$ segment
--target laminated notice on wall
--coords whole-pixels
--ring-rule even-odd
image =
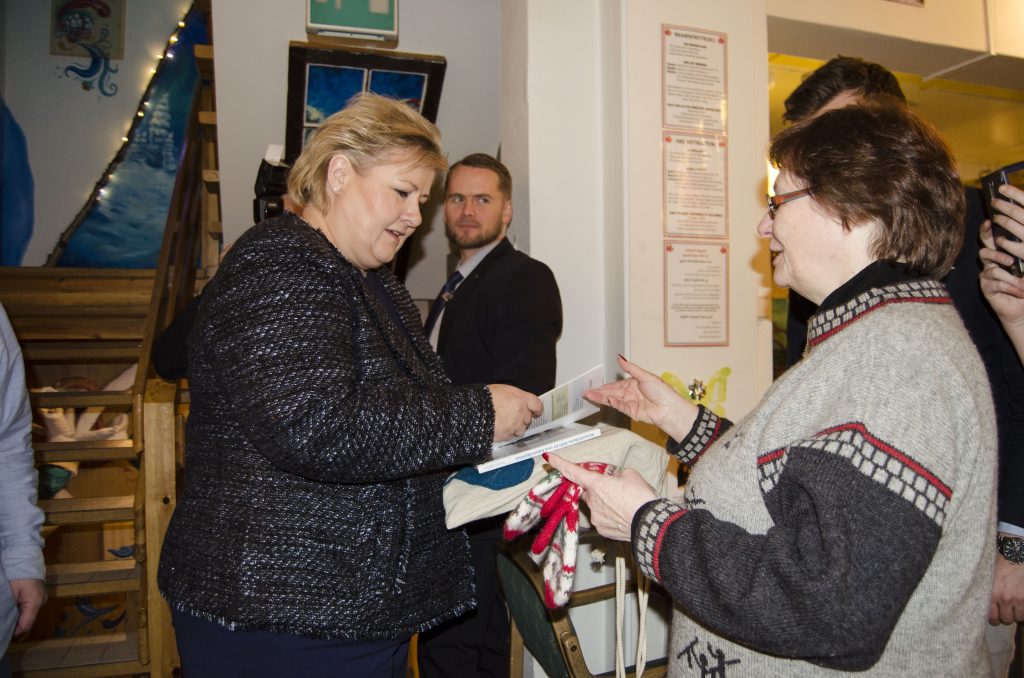
[[[663,73],[663,128],[687,130],[703,134],[725,134],[727,111],[727,86],[726,35],[716,32],[664,25],[662,29]]]
[[[666,236],[710,238],[727,238],[727,210],[726,141],[724,137],[674,133],[663,133],[663,170],[664,228]]]
[[[729,344],[728,299],[728,246],[722,243],[664,241],[665,301],[665,346],[723,346]]]

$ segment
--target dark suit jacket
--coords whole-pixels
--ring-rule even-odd
[[[479,264],[458,288],[446,305],[438,336],[438,350],[448,374],[455,384],[484,383],[510,384],[536,395],[554,388],[556,368],[556,342],[561,332],[562,320],[560,296],[554,276],[546,265],[517,250],[504,238]]]

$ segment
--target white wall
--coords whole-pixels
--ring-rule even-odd
[[[7,3],[3,30],[6,53],[3,65],[3,97],[27,137],[29,156],[35,183],[35,227],[23,264],[41,266],[90,194],[94,185],[122,144],[121,138],[128,128],[151,75],[150,70],[190,4],[187,0],[150,0],[126,3],[124,59],[115,63],[119,71],[109,79],[119,88],[111,98],[83,89],[75,79],[63,75],[65,66],[87,63],[87,59],[49,56],[50,2],[17,0]]]
[[[304,3],[298,0],[253,3],[249,0],[213,0],[214,47],[223,230],[228,244],[252,224],[253,184],[257,167],[269,143],[283,144],[286,115],[288,41],[306,41]],[[398,51],[442,55],[448,63],[437,121],[450,162],[477,151],[496,153],[498,145],[500,108],[499,85],[500,9],[498,0],[407,0],[400,4],[400,29]],[[439,203],[432,200],[432,224],[425,221],[412,244],[415,252],[406,283],[415,298],[433,299],[447,275],[445,268],[448,249]]]
[[[998,53],[1024,59],[1024,3],[1019,0],[990,0],[992,11],[991,21],[993,32],[993,47]],[[1019,86],[1024,87],[1024,82]]]
[[[617,101],[621,90],[617,70],[605,77],[606,60],[602,50],[601,7],[618,7],[617,2],[527,0],[526,5],[528,38],[519,45],[526,48],[525,126],[520,119],[514,130],[503,127],[502,147],[527,149],[525,175],[516,177],[519,186],[528,185],[530,254],[551,266],[559,284],[563,306],[563,333],[558,346],[558,379],[559,383],[606,359],[607,315],[622,312],[606,301],[607,288],[621,284],[619,279],[605,284],[605,224],[612,221],[621,233],[621,215],[605,213],[605,192],[621,195],[621,182],[605,187],[606,147],[616,153],[621,144],[621,128],[605,129],[605,90],[610,87]]]
[[[764,211],[765,175],[768,126],[767,52],[763,2],[756,0],[723,0],[717,3],[682,4],[666,0],[631,0],[628,4],[626,63],[628,114],[627,128],[629,271],[628,357],[656,372],[671,371],[687,384],[696,378],[706,382],[719,367],[731,368],[724,412],[735,421],[758,402],[771,370],[770,352],[758,333],[758,318],[767,314],[757,293],[769,284],[766,246],[756,237],[755,226]],[[662,209],[661,80],[662,75],[661,32],[663,23],[726,34],[727,95],[727,180],[728,258],[728,345],[719,347],[666,347],[664,331],[665,303],[664,237]]]

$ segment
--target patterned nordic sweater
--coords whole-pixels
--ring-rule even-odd
[[[693,468],[681,500],[653,500],[639,511],[632,526],[634,554],[644,573],[665,585],[676,604],[669,650],[670,676],[817,676],[852,670],[880,676],[989,675],[984,633],[994,558],[995,463],[996,447],[993,409],[983,366],[943,286],[933,281],[914,281],[869,290],[841,306],[820,313],[810,321],[810,353],[772,386],[756,409],[734,426],[703,408],[685,440],[669,442],[669,450]]]
[[[292,214],[252,227],[236,244],[205,291],[190,338],[191,413],[188,423],[184,494],[175,510],[164,545],[159,570],[159,588],[173,607],[234,629],[263,630],[321,638],[396,639],[431,627],[472,607],[473,593],[468,543],[463,530],[446,530],[441,495],[444,480],[453,465],[479,462],[489,457],[495,421],[489,393],[483,385],[451,386],[438,358],[423,336],[417,311],[404,287],[384,268],[376,271],[404,327],[399,327],[353,266],[317,231]]]

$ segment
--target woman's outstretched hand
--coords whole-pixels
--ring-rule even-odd
[[[697,414],[697,406],[684,398],[658,376],[625,359],[620,354],[619,364],[627,375],[626,379],[609,383],[586,392],[583,396],[595,404],[610,406],[637,421],[656,425],[678,442],[690,431]]]

